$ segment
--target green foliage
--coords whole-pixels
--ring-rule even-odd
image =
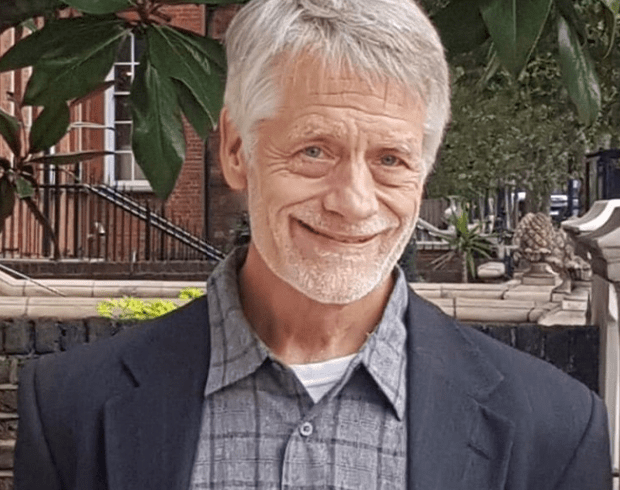
[[[494,197],[499,187],[517,188],[527,192],[526,211],[548,212],[548,198],[551,192],[564,187],[567,179],[583,177],[583,159],[586,152],[618,143],[617,128],[620,123],[620,105],[618,101],[620,82],[620,55],[616,44],[610,56],[598,62],[600,86],[600,110],[598,118],[588,127],[571,107],[571,101],[566,85],[561,83],[562,69],[555,54],[545,46],[556,42],[555,36],[549,31],[517,80],[502,69],[489,73],[488,68],[494,52],[488,49],[452,57],[452,121],[440,153],[435,173],[431,177],[427,188],[429,197],[443,197],[458,195],[468,200],[476,200],[486,194]],[[589,8],[580,10],[580,16],[595,19],[599,14],[595,7],[602,7],[597,3]],[[603,36],[604,27],[601,23],[592,37],[596,39]],[[607,49],[604,38],[596,48],[600,52]],[[482,77],[489,77],[483,85],[479,82]]]
[[[178,298],[184,300],[189,300],[196,299],[204,295],[204,291],[202,289],[194,287],[186,287],[179,292]]]
[[[435,9],[429,1],[423,2],[434,11],[432,17],[435,21],[445,46],[452,56],[475,50],[484,45],[491,46],[498,57],[490,61],[503,67],[515,78],[519,77],[538,48],[560,57],[561,74],[571,99],[577,110],[581,122],[589,126],[595,121],[600,109],[600,87],[594,64],[590,58],[588,40],[593,34],[595,43],[606,38],[609,43],[605,55],[610,54],[615,34],[619,2],[615,0],[583,0],[575,2],[571,0],[450,0]],[[594,5],[603,7],[596,18],[591,19],[581,11]],[[556,26],[554,42],[550,43],[543,39],[550,26]],[[604,25],[602,32],[584,27]]]
[[[172,301],[166,300],[162,300],[144,301],[138,298],[128,297],[105,300],[98,303],[97,308],[99,315],[109,318],[114,318],[122,320],[132,319],[141,320],[152,319],[174,310],[178,307]]]
[[[217,122],[222,105],[226,65],[223,49],[219,42],[166,24],[170,19],[158,11],[165,4],[194,3],[220,5],[245,2],[228,0],[64,0],[65,4],[77,10],[83,15],[55,20],[50,18],[42,29],[24,38],[0,58],[0,72],[32,66],[33,70],[23,99],[23,104],[44,107],[40,122],[34,126],[31,136],[31,150],[39,151],[54,145],[67,131],[70,122],[63,111],[66,104],[101,89],[118,53],[120,45],[130,33],[146,41],[147,46],[131,88],[131,99],[133,124],[132,146],[136,159],[157,195],[165,200],[172,191],[185,158],[185,141],[181,114],[185,115],[200,137],[204,139]],[[61,5],[51,0],[21,0],[29,6],[25,10],[33,16],[55,9],[62,10]],[[7,9],[7,20],[17,25],[24,20],[22,11]],[[6,117],[0,117],[0,131],[7,140],[11,137]],[[51,118],[53,111],[60,117]]]
[[[518,76],[529,58],[540,36],[551,7],[552,0],[523,1],[519,0],[495,0],[480,7],[483,18],[503,66],[514,76]]]
[[[21,147],[19,121],[13,116],[6,113],[0,109],[0,133],[13,152],[16,154],[20,154]]]
[[[480,223],[470,226],[467,211],[463,210],[459,215],[453,215],[450,221],[454,227],[455,233],[451,236],[447,234],[441,237],[449,243],[451,250],[439,258],[434,265],[438,268],[448,262],[456,254],[461,258],[463,282],[468,282],[468,275],[475,279],[477,275],[476,271],[475,262],[475,257],[489,258],[491,253],[491,243],[488,238],[482,234],[481,229],[482,225]]]
[[[97,311],[100,316],[122,320],[144,320],[156,318],[169,312],[174,310],[178,307],[173,301],[159,299],[148,301],[133,297],[125,297],[121,298],[104,300],[98,303],[97,307]],[[190,300],[198,298],[204,295],[203,289],[192,287],[183,288],[179,293],[178,298],[182,300]]]
[[[564,18],[560,17],[558,21],[558,33],[559,57],[563,80],[571,98],[575,103],[580,118],[587,126],[595,122],[601,107],[601,91],[592,60],[587,50],[583,50],[577,36]]]

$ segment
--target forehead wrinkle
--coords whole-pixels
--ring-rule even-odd
[[[325,136],[327,134],[342,138],[346,133],[346,126],[344,122],[334,121],[317,114],[315,114],[297,121],[292,124],[290,134],[295,138],[309,138],[321,136]]]

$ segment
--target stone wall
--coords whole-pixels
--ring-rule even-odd
[[[27,361],[38,357],[69,350],[81,344],[95,342],[100,339],[110,337],[126,329],[139,328],[139,324],[128,322],[119,322],[98,317],[75,321],[61,321],[53,319],[30,320],[23,318],[0,320],[0,490],[12,489],[12,468],[14,444],[17,428],[17,388],[20,370]],[[598,329],[591,327],[542,327],[531,324],[508,325],[502,324],[479,324],[474,327],[497,339],[552,363],[581,381],[596,391],[598,384],[598,350],[599,342]]]

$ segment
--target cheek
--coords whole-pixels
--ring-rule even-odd
[[[408,225],[410,221],[416,218],[419,211],[422,194],[422,185],[416,185],[403,188],[392,188],[385,190],[380,193],[380,198],[385,204],[400,220],[403,225]]]

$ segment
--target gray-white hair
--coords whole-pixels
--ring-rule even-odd
[[[423,157],[427,172],[432,168],[450,113],[448,69],[440,39],[427,17],[413,0],[252,0],[236,14],[226,33],[226,45],[228,72],[224,102],[243,140],[245,155],[249,158],[254,146],[254,128],[258,122],[273,116],[278,108],[278,91],[274,81],[275,62],[282,55],[294,56],[308,50],[330,65],[351,68],[361,74],[380,79],[393,79],[403,84],[413,94],[419,94],[425,104],[427,112],[423,145]]]

